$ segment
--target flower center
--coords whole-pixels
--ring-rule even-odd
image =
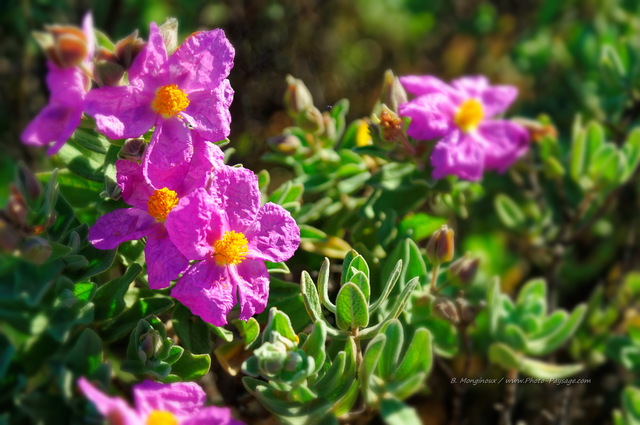
[[[482,104],[477,99],[468,99],[462,103],[455,115],[454,122],[462,131],[466,132],[474,130],[482,120],[484,116],[484,112]]]
[[[155,410],[149,414],[145,425],[178,425],[178,420],[173,413],[167,411]]]
[[[245,258],[248,251],[248,241],[242,232],[226,231],[222,239],[215,242],[213,246],[215,259],[219,266],[228,264],[235,265],[240,264]]]
[[[158,221],[163,222],[165,221],[167,216],[176,205],[178,204],[179,200],[175,192],[165,187],[154,192],[149,198],[148,203],[148,213]]]
[[[167,118],[173,117],[188,107],[190,102],[186,93],[175,84],[171,84],[160,87],[156,92],[156,94],[152,104],[153,109]]]

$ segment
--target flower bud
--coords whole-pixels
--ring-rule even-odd
[[[301,143],[298,137],[291,134],[285,134],[277,136],[268,139],[267,143],[274,147],[278,151],[286,155],[291,155],[297,152],[300,147],[301,147]]]
[[[296,123],[299,127],[306,131],[310,133],[322,133],[324,130],[324,120],[322,114],[318,109],[313,106],[308,106],[297,116]]]
[[[4,215],[3,211],[0,211],[0,251],[9,253],[13,252],[18,249],[20,242],[22,237],[18,229],[15,228],[14,224],[9,221]]]
[[[436,315],[457,325],[460,321],[460,319],[456,305],[452,301],[447,298],[442,296],[437,296],[433,303],[433,310]]]
[[[479,266],[480,260],[478,257],[471,257],[469,253],[468,253],[451,264],[448,269],[448,274],[450,279],[455,282],[464,285],[471,283],[475,277]]]
[[[24,241],[21,249],[23,258],[32,263],[38,265],[43,264],[50,256],[52,252],[52,248],[46,240],[37,236],[31,236]]]
[[[104,60],[100,60],[96,62],[94,69],[94,78],[99,86],[118,86],[125,72],[125,68],[118,63]]]
[[[331,140],[335,140],[336,136],[336,120],[327,112],[322,112],[324,132],[323,136]]]
[[[397,114],[384,105],[380,114],[380,129],[382,138],[386,141],[391,142],[396,142],[402,140],[403,134],[403,121]]]
[[[451,261],[454,253],[454,231],[446,225],[444,225],[432,235],[428,242],[426,249],[427,257],[432,264],[439,264]]]
[[[7,205],[5,209],[7,218],[12,222],[19,226],[23,227],[27,227],[27,223],[26,221],[28,212],[28,208],[26,202],[21,194],[15,185],[11,184],[10,187],[10,191],[11,193]]]
[[[390,69],[385,72],[381,98],[382,103],[393,111],[397,112],[400,104],[408,101],[407,93],[397,77],[396,78]]]
[[[150,328],[147,332],[143,333],[139,338],[138,357],[142,363],[153,362],[156,358],[158,353],[162,350],[163,346],[162,341],[162,337],[158,331],[152,328]]]
[[[162,37],[168,53],[169,54],[173,53],[176,49],[178,45],[178,22],[176,18],[169,18],[159,27],[159,31]]]
[[[313,107],[313,99],[311,94],[308,89],[302,81],[302,80],[297,79],[290,75],[287,75],[286,80],[288,85],[284,97],[285,106],[290,117],[294,119],[304,110],[309,107]]]
[[[63,26],[55,25],[46,27],[46,32],[34,32],[34,37],[45,53],[48,58],[60,68],[67,68],[80,65],[87,56],[89,51],[86,35],[80,28],[72,26]]]
[[[142,39],[138,37],[138,32],[136,29],[132,34],[117,42],[114,49],[114,54],[117,59],[119,64],[125,69],[129,68],[136,57],[140,53],[146,44]]]
[[[42,193],[42,186],[35,176],[24,164],[20,163],[17,169],[17,184],[21,192],[26,196],[28,200],[34,200],[38,198]]]
[[[143,138],[131,138],[126,140],[119,153],[119,157],[126,160],[136,162],[140,162],[145,152],[147,145],[147,141]]]

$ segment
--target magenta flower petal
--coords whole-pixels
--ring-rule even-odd
[[[98,218],[97,222],[89,230],[88,239],[97,249],[114,249],[122,242],[141,238],[148,235],[154,231],[153,227],[157,224],[156,220],[145,211],[135,208],[129,208],[127,209],[118,209]]]
[[[453,118],[455,107],[450,98],[441,93],[434,93],[422,96],[411,101],[400,104],[399,109],[399,115],[412,118],[411,124],[407,130],[407,134],[412,137],[419,140],[429,140],[434,138],[441,137],[451,132],[455,127],[453,122]]]
[[[169,384],[163,384],[147,380],[134,386],[133,391],[134,402],[137,409],[141,416],[146,417],[154,410],[170,412],[178,416],[184,416],[188,417],[194,414],[197,410],[203,406],[206,400],[206,395],[200,386],[193,382],[180,382]]]
[[[121,425],[138,425],[143,422],[136,412],[123,400],[119,398],[109,397],[100,391],[91,384],[84,377],[78,378],[78,385],[83,394],[91,401],[99,412],[104,416],[109,418],[112,422]]]
[[[221,425],[244,425],[243,422],[236,420],[231,417],[231,410],[228,408],[213,406],[208,406],[199,410],[193,415],[184,421],[182,425],[208,425],[212,424]]]
[[[182,114],[187,122],[193,126],[195,131],[207,140],[216,141],[224,140],[230,133],[231,116],[229,110],[233,97],[234,92],[230,85],[228,80],[224,80],[216,89],[207,92],[203,91],[191,93],[189,94],[190,104]]]
[[[504,120],[493,120],[481,124],[478,130],[477,137],[482,138],[486,146],[490,146],[485,153],[485,167],[488,169],[494,169],[501,173],[505,171],[519,158],[526,153],[529,145],[529,134],[525,128],[512,122]]]
[[[433,177],[439,179],[449,175],[456,175],[461,178],[468,180],[475,181],[479,180],[482,176],[485,152],[484,147],[479,143],[460,131],[455,130],[440,140],[434,149],[431,158],[431,163],[434,168],[433,173]]]
[[[230,267],[231,273],[238,275],[233,277],[237,285],[241,311],[239,318],[242,320],[247,320],[254,315],[263,312],[268,302],[269,286],[269,275],[265,264],[261,261],[247,259],[243,261],[234,268]]]
[[[82,30],[86,37],[87,51],[87,56],[84,61],[85,65],[91,66],[95,52],[96,48],[96,40],[94,32],[94,26],[93,17],[91,12],[87,12],[83,17],[82,26]]]
[[[193,155],[193,146],[191,136],[191,130],[177,118],[162,120],[161,124],[156,127],[150,143],[145,153],[143,161],[143,171],[148,181],[182,181],[188,171],[190,165],[189,163]]]
[[[127,204],[144,210],[148,210],[148,202],[149,198],[153,193],[155,189],[146,181],[142,172],[142,166],[138,163],[126,160],[117,160],[115,165],[116,167],[116,176],[117,182],[122,190],[122,198]]]
[[[482,103],[485,108],[485,116],[489,118],[504,112],[516,98],[518,94],[518,89],[513,86],[492,86],[482,91],[480,98]]]
[[[489,87],[489,83],[488,79],[484,76],[468,76],[456,79],[451,82],[451,86],[455,89],[461,94],[463,98],[475,98],[479,99],[484,91]]]
[[[80,123],[81,119],[82,110],[75,108],[62,105],[56,102],[52,102],[41,110],[39,114],[30,122],[23,132],[21,136],[23,143],[33,146],[45,146],[53,142],[47,153],[50,155],[57,153],[71,136]]]
[[[204,187],[207,185],[216,169],[224,167],[224,154],[218,146],[205,140],[195,132],[192,132],[192,138],[194,153],[187,172],[183,177],[184,179],[180,188],[176,190],[179,196],[185,195],[197,188]]]
[[[81,110],[86,92],[88,79],[80,69],[75,67],[69,68],[60,68],[51,62],[47,62],[48,68],[48,73],[46,79],[48,88],[51,93],[51,100],[63,105]]]
[[[213,250],[213,242],[221,238],[224,230],[226,230],[226,223],[215,198],[203,188],[195,190],[189,195],[181,199],[178,204],[167,217],[165,226],[172,241],[187,259],[192,260],[211,258]]]
[[[216,170],[214,174],[214,179],[211,190],[214,198],[219,200],[222,209],[226,212],[230,229],[244,232],[254,221],[259,210],[261,195],[259,190],[257,177],[251,170],[240,167],[232,167],[226,166]]]
[[[167,84],[169,72],[166,65],[167,59],[167,51],[162,37],[156,24],[153,21],[150,25],[149,39],[145,47],[134,60],[128,71],[129,78],[131,85],[141,88],[150,93],[155,93],[155,90],[161,86]]]
[[[236,281],[230,276],[228,267],[218,265],[213,260],[199,262],[191,266],[174,287],[171,291],[171,295],[191,310],[193,314],[200,316],[203,320],[216,326],[222,326],[227,324],[226,316],[236,303]]]
[[[165,229],[158,225],[155,232],[147,237],[145,249],[145,256],[147,267],[149,288],[154,289],[162,289],[168,287],[172,281],[177,279],[181,273],[185,271],[189,266],[189,261],[183,256],[170,239]]]
[[[419,96],[434,93],[450,92],[451,88],[446,83],[435,77],[427,75],[425,76],[412,75],[408,76],[404,76],[400,77],[400,81],[403,87],[410,93]]]
[[[92,90],[87,94],[85,108],[85,112],[95,118],[98,129],[109,138],[116,139],[139,137],[148,131],[156,121],[157,113],[151,109],[150,105],[153,99],[149,94],[134,86],[119,86],[117,87],[104,87]]]
[[[169,68],[172,76],[172,82],[188,92],[209,91],[216,90],[229,73],[233,65],[235,51],[222,30],[218,29],[210,31],[203,31],[192,34],[183,43],[171,56],[168,61]]]
[[[289,212],[280,206],[272,203],[267,203],[261,207],[254,222],[244,235],[249,241],[250,257],[256,259],[277,262],[284,261],[292,257],[299,245],[300,241],[300,232],[299,228]]]

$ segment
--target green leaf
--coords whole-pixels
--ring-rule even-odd
[[[325,307],[334,314],[336,311],[336,307],[330,300],[328,295],[329,277],[330,263],[329,259],[325,257],[318,274],[318,289],[320,300]]]
[[[139,320],[153,314],[157,315],[171,308],[175,304],[171,298],[163,297],[153,297],[151,298],[142,298],[136,301],[131,307],[116,317],[103,328],[102,336],[105,341],[112,341],[121,338],[129,333],[137,324]]]
[[[396,284],[403,268],[403,263],[401,259],[397,261],[397,262],[393,270],[389,276],[383,288],[382,294],[380,296],[374,303],[369,306],[369,312],[372,313],[376,311],[388,297],[391,292]]]
[[[520,358],[510,347],[505,344],[501,343],[493,343],[489,348],[489,358],[490,362],[497,364],[506,370],[515,369],[519,370],[520,364]]]
[[[336,356],[333,362],[327,371],[318,382],[315,387],[315,388],[320,396],[325,397],[329,394],[334,393],[343,381],[346,363],[346,353],[341,350]]]
[[[218,327],[210,324],[208,324],[208,327],[217,335],[224,340],[224,341],[229,342],[233,341],[234,336],[232,332],[222,327]]]
[[[340,289],[336,301],[337,312],[336,310],[336,322],[339,328],[345,330],[350,330],[367,326],[369,322],[368,306],[364,295],[360,289],[354,283],[348,282]]]
[[[278,273],[282,274],[286,274],[290,273],[290,270],[286,264],[287,263],[281,262],[275,263],[273,262],[265,261],[265,265],[267,266],[267,269],[270,274],[276,274]]]
[[[417,329],[401,362],[394,374],[394,380],[403,381],[408,379],[416,373],[428,373],[432,364],[432,335],[426,328]]]
[[[524,213],[517,203],[512,200],[511,198],[502,193],[497,195],[493,202],[497,213],[500,219],[505,226],[512,229],[521,228],[524,224],[526,219]]]
[[[634,128],[628,136],[622,148],[622,151],[627,160],[627,166],[624,174],[622,177],[621,181],[626,181],[631,177],[640,163],[640,128]]]
[[[263,337],[262,342],[264,343],[269,337],[270,333],[275,331],[285,338],[286,338],[298,345],[299,339],[292,326],[290,318],[283,312],[278,310],[276,307],[272,307],[269,312],[269,320],[263,332]]]
[[[500,320],[503,314],[502,301],[501,303],[502,297],[499,280],[495,279],[490,285],[487,294],[487,308],[489,316],[490,332],[494,337],[498,332]]]
[[[94,301],[95,307],[95,317],[96,321],[100,321],[112,318],[119,314],[124,310],[126,303],[124,297],[130,285],[135,279],[141,271],[142,267],[138,263],[134,263],[129,266],[124,274],[120,277],[114,279],[104,284],[97,289]]]
[[[580,364],[562,365],[555,365],[523,357],[520,360],[520,366],[519,370],[523,373],[529,376],[540,379],[556,379],[565,378],[576,374],[580,372],[584,369],[584,366]]]
[[[306,354],[314,359],[315,365],[314,373],[318,373],[323,368],[326,357],[325,346],[327,336],[326,325],[322,320],[314,323],[313,329],[304,343],[302,349]]]
[[[102,341],[98,335],[92,330],[87,327],[80,335],[72,348],[65,357],[68,368],[78,375],[84,375],[89,376],[95,371],[102,362]]]
[[[351,281],[351,278],[358,272],[363,273],[368,280],[370,277],[370,271],[367,263],[365,259],[361,255],[357,255],[350,261],[346,276],[344,278],[344,282]]]
[[[337,329],[327,322],[322,313],[319,296],[315,285],[307,272],[303,270],[301,277],[301,284],[300,286],[306,310],[313,322],[324,321],[327,329],[327,334],[334,338],[343,339],[347,337],[348,333]]]
[[[212,348],[211,341],[211,334],[209,326],[199,317],[192,314],[190,310],[181,304],[177,304],[173,314],[172,323],[176,333],[182,345],[189,351],[196,354],[203,354],[210,353]]]
[[[385,424],[390,425],[421,425],[422,422],[415,409],[396,399],[388,398],[382,398],[380,405],[380,413]]]
[[[359,255],[356,251],[352,249],[352,250],[348,251],[348,252],[344,257],[341,276],[340,286],[344,285],[348,280],[347,278],[350,270],[350,265],[354,258]]]
[[[357,380],[353,380],[349,388],[340,399],[336,400],[333,404],[333,410],[334,414],[338,417],[347,413],[351,410],[357,400],[359,393],[359,384]]]
[[[536,355],[545,355],[550,353],[555,350],[568,340],[577,330],[586,312],[586,305],[580,305],[574,309],[570,316],[562,325],[557,327],[547,334],[534,340],[530,339],[526,340],[526,350],[527,354]]]
[[[383,331],[386,336],[387,342],[384,349],[381,354],[378,364],[378,374],[383,380],[388,381],[396,370],[399,357],[403,347],[404,339],[403,327],[397,319],[393,319],[387,323]]]
[[[365,274],[362,271],[358,271],[349,278],[349,282],[357,286],[362,292],[368,304],[370,295],[370,287],[369,280]],[[353,267],[352,270],[356,270]]]
[[[171,366],[171,374],[165,382],[178,382],[174,379],[177,377],[179,381],[195,381],[201,378],[209,371],[211,364],[211,357],[207,354],[193,354],[185,350],[179,360]]]
[[[92,300],[96,292],[96,284],[89,282],[85,283],[78,283],[74,285],[73,293],[76,298],[82,301],[87,302]]]
[[[522,330],[516,324],[508,323],[504,329],[504,336],[508,345],[512,348],[517,351],[524,351],[527,346],[527,341],[526,336]]]
[[[418,242],[427,238],[431,235],[443,225],[447,223],[446,218],[431,216],[424,213],[410,213],[399,223],[399,230],[400,234],[410,238],[415,241]]]
[[[237,319],[233,321],[234,325],[238,328],[242,337],[244,340],[245,344],[244,348],[247,349],[257,340],[260,334],[260,326],[255,318],[252,317],[245,321]]]
[[[386,335],[382,334],[379,334],[369,342],[360,365],[358,379],[360,383],[361,391],[366,404],[372,406],[376,404],[378,397],[371,385],[372,385],[372,379],[380,357],[386,343]]]

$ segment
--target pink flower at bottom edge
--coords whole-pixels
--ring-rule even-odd
[[[204,406],[207,396],[198,384],[191,382],[183,382],[168,384],[163,384],[150,381],[145,381],[133,387],[133,395],[135,403],[135,408],[130,407],[122,398],[108,396],[96,388],[82,376],[78,381],[78,386],[85,396],[93,403],[96,408],[107,420],[109,424],[118,425],[204,425],[213,423],[223,425],[243,425],[243,423],[232,418],[230,408],[211,406]]]

